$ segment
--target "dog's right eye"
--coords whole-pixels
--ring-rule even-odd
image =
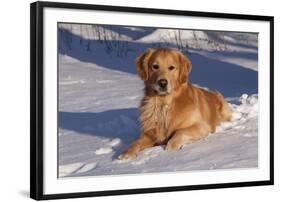
[[[159,65],[155,64],[153,66],[154,71],[155,70],[159,69]]]

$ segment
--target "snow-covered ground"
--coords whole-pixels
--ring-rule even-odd
[[[205,31],[195,31],[185,30],[180,33],[183,46],[178,44],[174,37],[176,31],[163,29],[105,26],[101,28],[98,26],[61,24],[59,31],[59,117],[58,125],[59,129],[59,176],[88,176],[145,173],[152,172],[165,172],[256,167],[258,163],[258,82],[257,50],[258,38],[257,34],[239,33],[225,33]],[[228,100],[234,112],[233,120],[218,127],[217,132],[198,142],[188,145],[176,152],[166,152],[163,146],[159,146],[144,150],[135,160],[127,161],[119,161],[116,157],[130,145],[139,136],[138,109],[139,103],[143,95],[143,84],[136,74],[134,63],[135,58],[148,47],[166,47],[182,48],[191,60],[193,67],[190,79],[194,83],[205,88],[220,91]]]

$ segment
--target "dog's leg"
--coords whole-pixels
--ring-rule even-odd
[[[140,138],[133,143],[124,153],[118,156],[119,161],[120,160],[123,160],[132,159],[136,157],[138,153],[146,148],[154,146],[155,142],[150,138],[147,135],[143,134],[142,134]]]
[[[195,124],[190,127],[182,129],[177,130],[168,142],[166,146],[166,150],[171,151],[173,151],[181,149],[184,144],[189,144],[201,139],[207,136],[210,131],[210,128],[206,125],[208,124]]]

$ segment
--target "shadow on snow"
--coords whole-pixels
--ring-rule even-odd
[[[127,109],[120,109],[110,110],[102,112],[59,112],[58,117],[58,124],[59,128],[70,130],[83,134],[97,136],[110,139],[116,138],[120,138],[123,143],[127,143],[131,142],[138,137],[139,133],[138,112],[137,108],[129,108]]]

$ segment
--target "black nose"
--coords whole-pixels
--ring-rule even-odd
[[[158,85],[162,88],[166,88],[168,83],[169,82],[165,79],[162,79],[158,80]]]

